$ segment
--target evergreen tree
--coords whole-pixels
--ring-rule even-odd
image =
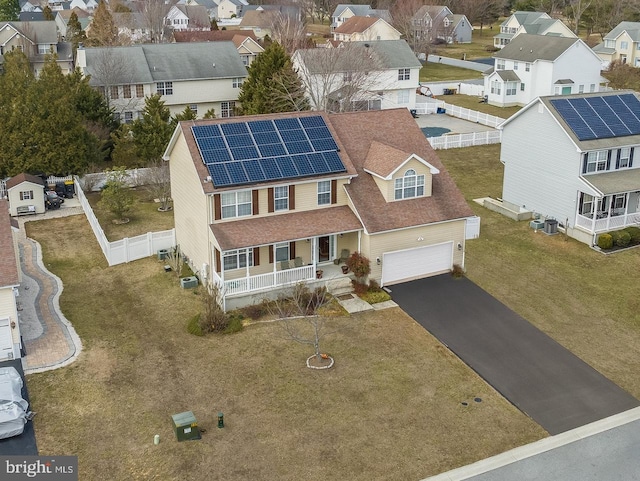
[[[18,21],[19,17],[20,9],[19,0],[0,0],[0,21]]]
[[[299,79],[292,66],[291,60],[281,45],[273,42],[264,52],[260,53],[248,69],[248,77],[242,85],[238,99],[242,103],[243,114],[260,114],[301,110],[308,110],[308,104],[304,99],[304,92]]]
[[[108,9],[106,1],[101,1],[98,5],[91,23],[91,27],[87,36],[87,43],[93,46],[111,46],[117,44],[118,36],[118,30],[114,22],[112,15]]]
[[[80,43],[85,43],[87,39],[86,34],[83,29],[80,23],[77,15],[75,11],[71,13],[67,26],[66,36],[66,40],[72,43],[74,55]]]
[[[113,150],[111,154],[111,158],[114,164],[126,167],[128,169],[141,167],[145,167],[145,162],[140,160],[137,154],[137,149],[133,134],[129,125],[123,124],[111,134],[113,145]]]
[[[171,124],[173,130],[176,126],[180,121],[193,120],[197,120],[197,114],[187,105],[181,113],[177,114],[171,119]]]
[[[203,119],[215,119],[216,117],[215,110],[216,109],[212,108],[208,110],[207,110],[203,116]]]
[[[43,16],[45,20],[50,21],[55,20],[55,18],[51,9],[48,5],[44,5],[46,6],[43,9]]]
[[[155,94],[145,99],[145,107],[143,111],[143,118],[134,121],[132,128],[137,149],[137,153],[140,158],[147,162],[153,161],[161,158],[173,132],[170,122],[170,112],[168,107],[166,107],[159,94]]]
[[[211,31],[215,31],[219,30],[219,28],[217,22],[215,18],[212,18],[210,23],[211,25],[210,29]]]

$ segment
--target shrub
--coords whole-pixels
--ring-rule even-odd
[[[387,301],[391,299],[391,296],[386,292],[381,289],[377,291],[369,291],[360,296],[362,299],[370,304],[373,304]]]
[[[607,233],[606,233],[599,235],[598,239],[597,244],[601,249],[606,250],[611,249],[613,246],[613,239],[611,235]]]
[[[187,324],[187,332],[194,335],[199,336],[203,336],[204,334],[200,325],[200,314],[198,314],[189,319],[189,320]]]
[[[369,259],[358,252],[354,252],[346,261],[346,264],[353,273],[360,283],[363,283],[364,279],[368,276],[371,271]]]
[[[216,285],[209,292],[205,290],[203,297],[203,314],[200,318],[199,324],[203,332],[219,332],[223,331],[228,327],[230,319],[229,315],[223,310],[219,302],[219,291]]]
[[[358,296],[362,296],[363,295],[367,292],[369,288],[366,284],[359,282],[356,280],[352,280],[352,284],[354,291]]]
[[[630,234],[631,240],[631,245],[636,245],[640,244],[640,227],[632,226],[630,226],[623,229]]]
[[[372,279],[369,282],[369,292],[378,292],[382,290],[379,285],[378,282]]]
[[[254,320],[257,320],[268,312],[267,307],[267,303],[263,301],[259,303],[246,306],[240,309],[244,316]]]
[[[617,230],[609,233],[612,237],[613,245],[620,247],[627,247],[631,241],[631,237],[629,233],[624,230]]]
[[[240,316],[235,316],[230,319],[228,325],[223,332],[225,334],[230,334],[242,331],[244,326],[242,322],[242,317]]]
[[[454,278],[461,278],[464,276],[464,272],[463,267],[457,264],[454,264],[452,269],[451,274]]]

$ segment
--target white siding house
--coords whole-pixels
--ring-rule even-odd
[[[537,97],[548,95],[564,95],[574,93],[597,92],[601,90],[601,84],[607,81],[600,75],[600,58],[581,39],[522,34],[512,40],[510,44],[494,55],[495,61],[494,68],[485,73],[484,86],[489,104],[500,106],[525,105]]]
[[[228,117],[233,116],[241,84],[248,74],[234,43],[229,41],[203,43],[146,44],[127,47],[99,48],[80,48],[77,52],[77,65],[85,75],[91,75],[90,84],[105,94],[121,120],[128,123],[138,118],[144,107],[144,98],[159,92],[172,114],[180,113],[188,104],[201,118],[207,110],[214,108],[217,117]]]
[[[383,19],[372,17],[367,17],[353,16],[333,31],[333,39],[336,41],[364,41],[387,40],[399,40],[401,36],[400,32]]]
[[[549,96],[536,99],[502,124],[501,160],[504,164],[503,200],[515,208],[524,208],[546,217],[554,218],[566,229],[569,235],[585,243],[594,244],[598,234],[640,223],[640,169],[634,155],[640,144],[640,102],[635,92],[613,92],[563,96]]]
[[[390,40],[386,41],[356,42],[343,43],[340,47],[328,49],[306,49],[296,51],[292,57],[293,64],[302,80],[313,109],[337,112],[355,110],[382,110],[400,107],[411,109],[415,108],[415,97],[413,93],[419,82],[420,63],[404,40]]]
[[[612,61],[617,61],[637,67],[640,67],[640,22],[635,22],[623,21],[607,34],[604,37],[603,42],[595,46],[593,49],[603,61],[603,68],[607,68]]]
[[[551,18],[547,13],[542,12],[517,11],[500,24],[500,32],[494,36],[494,46],[497,48],[503,48],[511,42],[516,37],[521,34],[557,36],[571,38],[576,38],[576,35],[560,20]]]

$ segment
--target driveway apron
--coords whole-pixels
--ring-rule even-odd
[[[448,274],[390,286],[392,298],[406,312],[443,343],[513,404],[554,435],[639,406],[639,401],[466,278],[455,279]]]

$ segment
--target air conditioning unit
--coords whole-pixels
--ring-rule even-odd
[[[187,289],[194,288],[198,286],[198,281],[197,277],[193,276],[189,276],[191,277],[185,277],[180,279],[182,289]]]
[[[535,230],[540,230],[544,229],[545,223],[544,221],[538,220],[533,220],[531,221],[530,222],[530,227]]]

